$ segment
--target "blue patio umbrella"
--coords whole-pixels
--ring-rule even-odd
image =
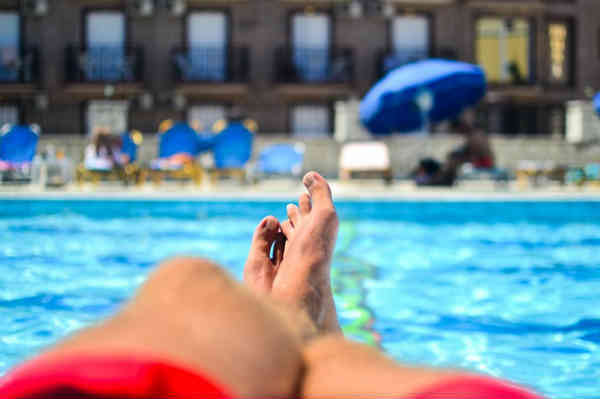
[[[432,59],[406,65],[390,72],[370,90],[360,104],[360,120],[372,134],[381,135],[397,132],[408,132],[418,130],[428,121],[437,122],[455,118],[467,107],[474,105],[486,94],[486,79],[483,70],[478,66],[461,62],[436,59]]]
[[[600,115],[600,93],[598,93],[594,98],[594,107],[597,113]]]

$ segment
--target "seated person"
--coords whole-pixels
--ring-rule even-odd
[[[488,137],[482,130],[474,129],[469,124],[460,121],[453,124],[453,130],[465,136],[464,144],[449,154],[445,163],[443,164],[433,159],[423,159],[412,175],[417,185],[438,186],[452,186],[456,179],[459,171],[462,166],[469,164],[475,169],[484,170],[490,170],[494,168],[495,161]]]
[[[477,399],[541,399],[538,395],[508,383],[459,371],[404,366],[372,348],[344,339],[340,328],[331,287],[331,265],[338,229],[338,220],[329,186],[323,177],[312,171],[303,178],[308,192],[301,195],[298,202],[287,206],[288,221],[280,222],[272,216],[265,217],[256,228],[244,270],[244,285],[237,283],[221,268],[207,260],[180,258],[166,262],[153,273],[135,296],[120,312],[109,319],[81,331],[0,379],[0,397],[5,399],[64,398],[132,398],[139,399],[174,398],[400,398],[423,399],[446,398]]]
[[[472,165],[476,169],[493,169],[495,161],[488,137],[482,130],[476,129],[463,122],[458,122],[454,125],[456,131],[465,136],[465,143],[450,155],[462,165],[468,163]]]
[[[109,171],[115,168],[123,167],[129,163],[129,157],[121,152],[121,141],[120,137],[111,135],[110,130],[104,127],[100,127],[94,130],[91,143],[85,148],[84,164],[85,168],[89,170]]]

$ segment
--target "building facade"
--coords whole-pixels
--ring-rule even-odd
[[[262,134],[287,132],[298,137],[329,136],[334,128],[334,101],[363,96],[372,84],[393,67],[432,56],[478,63],[486,70],[490,91],[478,109],[479,124],[493,134],[564,134],[566,101],[587,98],[600,88],[600,0],[147,0],[1,0],[0,5],[0,122],[40,123],[45,134],[86,134],[96,125],[106,125],[117,131],[133,128],[152,133],[163,119],[181,119],[206,129],[234,107],[258,122]]]

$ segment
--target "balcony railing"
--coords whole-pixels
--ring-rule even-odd
[[[141,47],[137,46],[95,46],[86,48],[78,45],[69,45],[66,50],[66,77],[67,81],[81,83],[106,82],[120,83],[121,82],[137,82],[142,80],[143,72],[143,51]]]
[[[433,52],[428,49],[418,48],[408,49],[396,50],[386,50],[380,51],[377,60],[377,78],[381,78],[389,72],[394,69],[407,64],[410,63],[427,59],[433,57],[447,59],[455,59],[457,58],[455,50],[450,48],[442,48]]]
[[[204,46],[202,47],[177,47],[172,52],[172,62],[175,80],[179,82],[237,83],[243,83],[248,81],[250,69],[249,51],[248,47],[217,46]]]
[[[276,50],[275,61],[276,80],[280,83],[352,83],[354,79],[354,59],[352,49],[346,48],[338,48],[334,47],[326,49],[305,47],[283,47]]]
[[[37,82],[39,75],[39,60],[38,49],[34,47],[29,47],[22,50],[14,47],[4,47],[0,46],[0,84],[5,83],[32,83]]]

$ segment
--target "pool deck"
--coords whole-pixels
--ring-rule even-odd
[[[222,182],[217,185],[205,184],[201,186],[168,182],[158,186],[147,184],[141,187],[124,187],[117,183],[102,183],[98,185],[70,186],[58,189],[44,189],[34,185],[0,185],[0,200],[48,199],[53,200],[143,200],[158,201],[181,200],[213,201],[226,200],[251,201],[268,200],[292,200],[305,190],[300,183],[289,179],[273,179],[254,184],[242,185],[232,182]],[[600,201],[600,188],[551,185],[521,189],[514,182],[502,188],[486,181],[464,182],[453,188],[419,188],[409,181],[397,181],[389,187],[379,181],[367,180],[355,180],[348,182],[334,180],[330,182],[336,200],[353,201],[365,201],[369,200],[386,201]]]

